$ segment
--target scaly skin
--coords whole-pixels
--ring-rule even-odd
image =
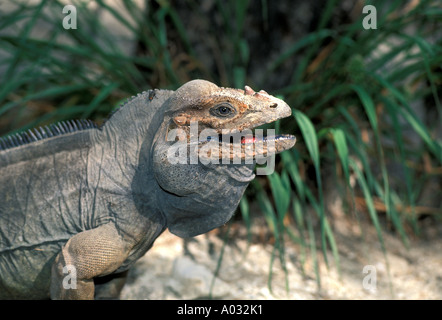
[[[254,177],[253,169],[259,158],[291,148],[295,142],[294,137],[289,135],[262,138],[249,136],[231,144],[239,147],[240,152],[223,151],[227,144],[222,138],[223,130],[238,132],[291,115],[291,110],[284,102],[261,91],[257,93],[248,87],[244,90],[221,88],[204,80],[194,80],[180,87],[177,91],[151,90],[131,99],[100,128],[65,128],[64,133],[54,136],[52,132],[29,133],[31,142],[23,144],[15,142],[18,138],[0,140],[0,147],[10,146],[0,152],[0,299],[7,299],[85,299],[118,297],[128,269],[149,250],[156,238],[167,228],[179,237],[191,237],[221,226],[231,218],[248,184]],[[196,146],[197,162],[192,162],[190,151],[182,163],[171,163],[170,150],[178,144],[188,151]],[[197,134],[210,133],[208,138],[190,144],[192,125],[198,122]],[[167,139],[172,129],[180,132],[176,139]],[[248,147],[253,144],[263,146],[264,153]],[[220,146],[219,152],[207,152],[209,146]],[[229,163],[215,163],[215,159],[229,159]],[[263,140],[272,141],[268,146]]]

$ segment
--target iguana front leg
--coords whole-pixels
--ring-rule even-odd
[[[79,233],[70,238],[56,258],[52,267],[50,292],[52,299],[94,299],[94,277],[110,274],[118,268],[128,256],[130,249],[127,244],[121,237],[113,223],[109,223],[99,227]]]

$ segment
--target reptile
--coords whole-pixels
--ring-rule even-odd
[[[0,299],[83,299],[118,298],[130,267],[151,248],[155,240],[165,229],[182,238],[193,237],[223,225],[232,217],[247,186],[255,178],[254,168],[258,160],[291,148],[295,144],[296,138],[289,134],[261,136],[238,140],[224,139],[226,130],[232,135],[291,115],[291,109],[285,102],[262,91],[256,92],[248,86],[243,89],[222,88],[206,80],[191,80],[174,91],[154,89],[139,94],[129,99],[100,126],[86,120],[68,121],[1,138],[0,143]],[[190,144],[192,128],[196,123],[198,135],[208,130],[209,135]],[[178,155],[184,145],[188,152],[183,161],[172,161],[175,149]],[[261,151],[248,145],[259,144],[271,146]],[[191,163],[191,149],[202,157]],[[226,146],[239,146],[240,152],[231,152]],[[249,158],[244,156],[246,150]]]

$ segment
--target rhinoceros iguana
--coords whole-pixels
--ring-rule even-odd
[[[253,170],[257,159],[291,148],[295,143],[295,137],[290,135],[253,136],[248,140],[222,139],[226,129],[234,133],[253,128],[291,115],[291,109],[285,102],[262,91],[256,92],[246,86],[244,90],[219,87],[209,81],[195,80],[185,84],[176,91],[162,90],[150,90],[132,98],[120,108],[99,128],[90,121],[69,121],[0,139],[0,299],[85,299],[118,297],[129,268],[148,251],[157,237],[167,228],[174,234],[183,237],[190,237],[207,232],[226,223],[232,216],[248,184],[255,176]],[[209,129],[212,133],[192,144],[189,140],[193,129],[198,135]],[[267,146],[262,154],[246,146],[265,142]],[[208,161],[208,159],[242,160],[238,162]],[[196,152],[197,162],[191,160],[191,149]],[[228,144],[232,149],[223,149]]]

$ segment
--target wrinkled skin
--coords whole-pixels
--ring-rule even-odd
[[[113,114],[102,128],[88,128],[16,146],[0,151],[0,299],[85,299],[118,297],[128,269],[149,250],[156,238],[167,228],[179,237],[189,237],[207,232],[226,223],[232,216],[248,184],[254,177],[253,169],[259,158],[291,148],[296,141],[293,136],[266,137],[274,143],[260,154],[248,149],[249,163],[243,153],[217,152],[206,153],[209,139],[213,145],[226,146],[226,141],[216,141],[223,129],[238,132],[291,115],[291,110],[284,102],[261,91],[257,93],[248,87],[243,90],[222,88],[204,80],[194,80],[184,85],[176,91],[154,90],[138,95]],[[170,162],[170,147],[181,142],[187,151],[194,150],[201,161],[193,162],[189,155],[180,163]],[[191,124],[198,122],[198,136],[205,130],[211,130],[211,138],[191,143]],[[173,140],[168,139],[168,134],[174,128],[182,134]],[[240,162],[216,164],[214,160],[223,158]],[[236,143],[240,150],[247,149],[244,140]]]

